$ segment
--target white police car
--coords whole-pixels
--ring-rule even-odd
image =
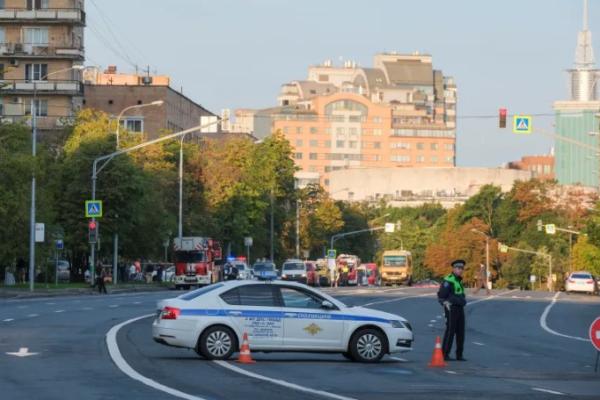
[[[294,351],[342,353],[346,358],[363,362],[377,362],[386,354],[412,350],[413,334],[410,324],[401,316],[361,307],[350,307],[323,293],[302,284],[279,281],[264,282],[258,281],[230,281],[213,284],[177,297],[158,302],[157,315],[152,327],[153,338],[157,342],[166,345],[193,349],[206,359],[227,359],[238,350],[244,333],[248,333],[251,350],[268,352],[275,351]]]

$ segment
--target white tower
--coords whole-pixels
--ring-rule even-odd
[[[583,0],[583,23],[582,30],[578,33],[574,68],[568,71],[571,75],[571,100],[576,101],[592,101],[597,99],[596,81],[598,77],[598,71],[595,66],[592,43],[592,35],[588,28],[588,0]]]

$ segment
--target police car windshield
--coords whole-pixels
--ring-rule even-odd
[[[258,264],[254,264],[253,268],[254,270],[259,272],[262,271],[270,271],[274,270],[274,265],[269,263],[262,263]]]
[[[302,263],[286,263],[283,265],[283,269],[284,271],[295,270],[304,270],[305,268],[304,264]]]
[[[188,263],[203,262],[204,260],[204,252],[176,252],[175,255],[175,262],[184,263]]]
[[[244,270],[245,268],[245,264],[240,262],[234,262],[233,265],[237,268],[239,269],[237,270]]]

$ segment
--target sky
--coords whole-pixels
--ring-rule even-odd
[[[86,0],[87,15],[86,42],[87,65],[117,65],[121,73],[149,67],[151,72],[170,75],[171,85],[218,115],[223,108],[264,108],[274,106],[281,84],[306,78],[308,66],[330,59],[337,63],[341,60],[352,60],[368,68],[375,53],[386,51],[417,52],[432,54],[434,67],[455,78],[458,88],[457,165],[494,167],[529,154],[548,154],[554,142],[548,135],[553,129],[552,105],[555,100],[568,100],[568,76],[565,70],[573,65],[577,31],[581,29],[582,0],[277,0]],[[497,116],[499,107],[507,108],[509,114],[551,114],[533,118],[534,133],[530,136],[513,134],[510,129],[498,129]],[[600,0],[590,0],[590,31],[600,37]]]

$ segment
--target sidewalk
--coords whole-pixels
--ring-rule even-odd
[[[53,288],[51,284],[47,290],[45,283],[36,283],[34,291],[30,293],[29,288],[17,287],[19,288],[0,286],[0,299],[16,299],[70,296],[99,295],[97,288],[85,287],[78,286],[74,287],[65,287]],[[109,294],[143,292],[147,292],[166,291],[171,290],[171,287],[165,284],[119,284],[115,287],[108,283],[106,287]]]

